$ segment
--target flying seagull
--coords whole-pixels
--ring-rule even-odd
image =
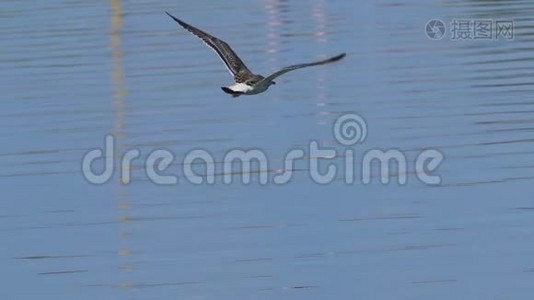
[[[193,26],[188,24],[181,20],[166,12],[170,17],[187,30],[201,39],[204,43],[215,51],[225,64],[229,71],[234,77],[235,84],[230,86],[220,88],[225,92],[235,97],[243,95],[255,95],[266,91],[271,85],[275,84],[274,79],[288,72],[303,68],[308,67],[326,64],[338,61],[346,56],[345,53],[323,60],[316,62],[292,65],[284,68],[266,77],[252,73],[238,56],[227,43]]]

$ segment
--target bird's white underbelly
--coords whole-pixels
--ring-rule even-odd
[[[261,93],[267,90],[270,84],[271,83],[260,83],[252,87],[246,84],[242,83],[237,83],[229,87],[230,89],[236,92],[244,93],[245,94],[252,95]]]
[[[248,92],[252,91],[253,88],[252,87],[247,85],[243,83],[237,83],[229,87],[230,89],[236,92],[248,93]]]

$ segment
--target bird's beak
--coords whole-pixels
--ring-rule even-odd
[[[273,81],[270,83],[273,84],[273,85],[277,83]]]

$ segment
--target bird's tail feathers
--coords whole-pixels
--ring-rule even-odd
[[[238,96],[245,94],[242,92],[237,92],[227,87],[221,87],[222,90],[226,93],[232,95],[232,97],[240,97]]]

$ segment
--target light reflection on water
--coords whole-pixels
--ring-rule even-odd
[[[0,113],[1,130],[0,175],[4,196],[0,204],[0,256],[12,282],[4,289],[5,299],[49,295],[58,298],[85,295],[89,298],[203,298],[232,299],[338,297],[416,298],[422,295],[445,299],[452,292],[480,299],[504,295],[499,286],[508,286],[506,298],[519,298],[531,291],[532,215],[530,184],[533,178],[534,122],[532,36],[534,6],[528,1],[365,2],[316,0],[309,3],[289,1],[175,3],[167,1],[112,1],[107,2],[21,3],[4,1],[0,31],[7,42],[1,50],[3,109]],[[294,181],[284,186],[237,185],[193,186],[182,180],[177,187],[153,186],[136,163],[133,183],[122,186],[118,177],[105,186],[91,186],[80,174],[80,159],[87,150],[101,146],[105,134],[114,133],[118,155],[135,146],[144,154],[161,146],[183,155],[191,148],[208,148],[219,160],[230,148],[261,148],[269,153],[276,170],[288,150],[317,139],[324,146],[337,146],[331,135],[331,123],[343,112],[356,112],[365,117],[370,128],[368,141],[356,151],[393,147],[412,153],[431,147],[444,151],[447,160],[439,170],[444,182],[441,187],[425,187],[411,178],[408,186],[344,185],[341,178],[329,186],[314,185],[308,177],[304,163],[298,166]],[[340,64],[289,74],[268,93],[234,102],[218,89],[232,80],[214,54],[164,15],[165,9],[228,41],[255,72],[266,74],[288,64],[344,52],[350,53]],[[424,24],[434,18],[515,19],[515,41],[431,41],[424,36]]]

